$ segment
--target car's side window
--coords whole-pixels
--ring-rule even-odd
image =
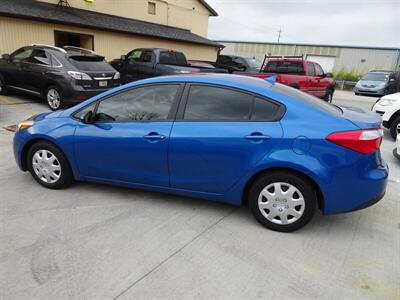
[[[147,51],[143,51],[142,56],[141,54],[140,62],[152,62],[153,55],[153,51],[149,51],[151,50]]]
[[[308,61],[307,66],[308,76],[315,76],[315,73],[314,64],[309,62]]]
[[[317,76],[321,76],[325,73],[324,72],[322,68],[319,64],[315,64],[316,68],[316,72]]]
[[[251,115],[251,120],[260,121],[272,121],[278,119],[280,116],[277,115],[281,107],[277,104],[261,98],[255,97],[254,102],[254,106],[252,116]]]
[[[128,59],[132,61],[140,61],[141,56],[143,51],[141,50],[135,50],[137,51],[133,51],[128,54]]]
[[[100,102],[97,111],[98,121],[115,122],[138,121],[152,121],[167,120],[170,111],[177,94],[179,87],[177,84],[171,84],[169,85],[154,85],[135,88],[112,96]]]
[[[192,85],[189,92],[183,119],[188,120],[247,120],[249,119],[253,101],[253,96],[248,94],[233,90],[220,87],[205,86],[199,85]]]
[[[29,60],[31,54],[33,50],[32,48],[23,48],[18,50],[11,55],[11,60],[14,62],[21,62]]]
[[[47,65],[47,66],[51,65],[51,62],[50,55],[47,54],[44,50],[40,49],[34,49],[31,54],[29,61],[30,62],[36,64],[43,65]]]

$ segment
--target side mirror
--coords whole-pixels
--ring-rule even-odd
[[[127,56],[125,55],[121,55],[120,59],[123,61],[127,60]]]
[[[85,124],[91,124],[95,123],[95,116],[92,110],[88,111],[81,119],[81,121]]]
[[[333,74],[329,72],[325,74],[327,76],[325,77],[332,78],[333,78]]]
[[[10,61],[10,55],[8,54],[3,54],[2,56],[2,60],[3,59],[7,61]]]

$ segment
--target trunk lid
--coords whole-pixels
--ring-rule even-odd
[[[341,110],[342,108],[343,113],[343,117],[361,129],[367,129],[380,128],[382,120],[381,116],[374,112],[365,110],[358,108],[353,107],[339,106]]]

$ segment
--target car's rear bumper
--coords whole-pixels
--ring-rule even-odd
[[[386,163],[380,159],[380,154],[376,153],[363,158],[353,165],[348,166],[334,175],[326,186],[321,186],[322,193],[324,197],[323,213],[326,215],[349,212],[367,207],[379,201],[385,193],[386,189],[389,171]],[[376,161],[380,161],[377,165]]]
[[[64,97],[65,103],[69,105],[73,105],[79,103],[80,103],[90,98],[99,94],[107,91],[112,88],[114,88],[120,86],[120,82],[116,82],[108,87],[107,88],[87,89],[77,85],[73,85],[68,89],[64,89]]]

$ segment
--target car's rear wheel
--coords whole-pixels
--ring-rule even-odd
[[[263,175],[254,182],[250,190],[249,197],[249,206],[254,216],[263,226],[276,231],[285,232],[289,232],[297,230],[304,226],[310,221],[314,214],[316,207],[317,200],[315,191],[307,181],[300,177],[289,172],[280,171]]]
[[[396,139],[397,133],[397,127],[400,123],[400,116],[397,117],[391,122],[389,130],[390,132],[391,137],[394,139]]]
[[[46,99],[46,101],[50,109],[54,111],[65,107],[65,103],[63,98],[62,95],[61,91],[58,87],[54,86],[51,86],[47,88],[45,97]]]
[[[38,142],[29,149],[27,158],[28,168],[35,180],[40,184],[48,188],[55,189],[60,189],[68,187],[73,181],[73,177],[71,169],[67,160],[63,153],[58,148],[52,144],[47,142]]]

